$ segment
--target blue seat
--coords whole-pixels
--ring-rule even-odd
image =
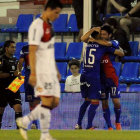
[[[54,31],[57,32],[67,32],[67,26],[68,14],[60,14],[59,18],[55,20],[52,24],[53,24]]]
[[[4,43],[5,42],[1,42],[0,45],[0,47],[3,47]]]
[[[69,19],[67,27],[68,31],[73,32],[79,32],[79,30],[77,26],[77,22],[75,14],[71,14],[70,18]]]
[[[140,84],[132,84],[129,89],[129,92],[140,92]]]
[[[23,47],[24,46],[29,44],[26,42],[19,42],[17,43],[16,44],[16,49],[15,56],[18,60],[20,57],[20,52]]]
[[[59,71],[61,75],[61,81],[65,81],[66,80],[67,68],[67,63],[65,62],[57,62],[57,66]]]
[[[106,18],[109,18],[113,16],[121,16],[121,14],[119,13],[115,13],[111,14],[106,14]]]
[[[2,32],[22,32],[20,33],[28,32],[29,27],[33,20],[33,14],[20,14],[17,20],[16,26],[13,28],[1,29]]]
[[[42,14],[37,14],[35,17],[35,19],[39,18],[41,15]]]
[[[120,76],[121,68],[122,65],[121,62],[112,62],[112,63],[115,68],[117,76]]]
[[[120,78],[119,77],[120,82],[128,82],[128,83],[132,82],[136,82],[138,80],[139,70],[139,63],[133,62],[126,62],[124,65]]]
[[[60,83],[61,93],[62,93],[66,92],[64,91],[65,87],[65,83]]]
[[[83,43],[81,42],[77,42],[79,43],[70,43],[66,54],[66,60],[70,60],[74,58],[79,60],[81,57],[82,50],[83,46]]]
[[[120,92],[126,92],[127,88],[127,84],[120,84],[119,86]]]
[[[124,61],[140,61],[140,55],[139,57],[138,52],[139,42],[137,41],[131,41],[129,42],[132,53],[131,56],[125,56],[121,59]]]
[[[65,58],[66,53],[66,49],[67,43],[65,42],[60,43],[56,42],[54,45],[55,49],[55,59],[58,60],[64,60]]]

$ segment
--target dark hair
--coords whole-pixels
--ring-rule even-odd
[[[99,33],[100,32],[94,31],[93,31],[91,35],[92,38],[96,38]]]
[[[109,19],[105,20],[105,23],[107,23],[111,26],[114,26],[114,28],[118,28],[119,26],[119,24],[115,18],[107,18]]]
[[[63,7],[62,3],[58,0],[48,0],[48,1],[45,6],[44,10],[46,10],[48,7],[52,9],[56,9],[58,7],[62,9]]]
[[[11,43],[15,43],[15,42],[11,40],[7,40],[7,42],[6,40],[3,47],[3,51],[5,54],[5,48],[10,46]]]
[[[68,66],[69,64],[69,68],[71,68],[72,65],[76,65],[79,69],[80,67],[80,62],[76,59],[71,59],[73,60],[69,61]]]
[[[108,25],[105,25],[101,27],[101,30],[105,30],[105,31],[109,33],[107,34],[112,34],[113,32],[112,28]]]

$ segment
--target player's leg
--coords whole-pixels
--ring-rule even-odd
[[[102,100],[102,106],[103,112],[103,116],[105,120],[108,127],[108,130],[113,130],[111,122],[110,113],[109,105],[108,104],[108,100]]]
[[[98,108],[99,104],[99,100],[96,100],[92,99],[91,102],[88,112],[88,122],[87,129],[92,129],[93,127],[92,123],[96,113],[96,109]]]
[[[87,98],[85,98],[85,100],[81,106],[80,109],[77,123],[75,126],[75,129],[82,129],[82,121],[85,114],[87,108],[90,104],[90,100]]]
[[[1,130],[2,123],[2,119],[5,107],[4,109],[4,107],[0,107],[0,128]]]
[[[120,121],[121,111],[120,96],[120,92],[118,88],[119,87],[114,87],[116,86],[112,87],[111,88],[111,96],[114,106],[114,110],[116,119],[115,124],[116,122],[116,128],[117,130],[121,130],[121,128],[122,130]]]

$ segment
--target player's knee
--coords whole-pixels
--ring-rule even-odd
[[[114,106],[114,108],[121,108],[121,104],[119,103],[115,103]]]
[[[108,101],[104,100],[102,102],[102,108],[105,109],[109,108]]]

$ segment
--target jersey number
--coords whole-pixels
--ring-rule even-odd
[[[91,53],[96,51],[96,49],[90,49],[88,59],[88,64],[94,64],[95,60],[95,56]],[[87,62],[86,61],[86,57],[85,58],[85,65]],[[85,52],[86,54],[86,50]],[[85,53],[85,57],[86,55]]]

